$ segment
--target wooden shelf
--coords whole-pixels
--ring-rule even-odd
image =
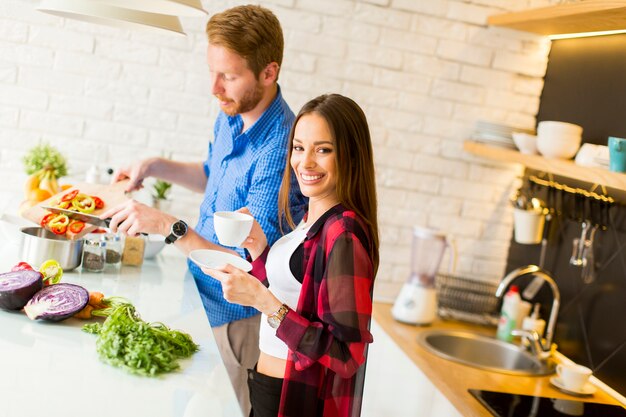
[[[489,25],[499,26],[545,35],[621,30],[626,29],[626,0],[617,1],[599,0],[587,0],[574,3],[558,5],[516,12],[489,16],[488,21]]]
[[[509,163],[518,163],[532,169],[591,183],[605,186],[620,190],[626,190],[626,174],[613,172],[603,168],[597,168],[585,167],[575,164],[573,160],[551,159],[536,155],[531,155],[523,154],[515,150],[491,146],[472,141],[464,141],[464,150],[472,154],[500,162]]]

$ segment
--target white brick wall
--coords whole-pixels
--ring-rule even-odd
[[[267,0],[258,2],[276,11],[285,29],[286,51],[280,81],[285,95],[295,113],[306,100],[324,92],[337,92],[349,95],[362,105],[369,118],[375,148],[380,207],[381,263],[376,290],[377,298],[393,298],[409,273],[411,225],[437,227],[454,236],[458,247],[458,273],[495,281],[502,275],[511,232],[511,213],[506,201],[520,168],[491,163],[464,153],[462,145],[479,119],[534,127],[550,44],[543,38],[519,32],[484,26],[488,15],[510,10],[549,5],[549,0]],[[0,5],[0,151],[0,210],[16,211],[25,177],[20,159],[26,150],[41,141],[51,142],[69,158],[72,180],[81,179],[90,164],[114,167],[144,156],[164,155],[183,160],[196,160],[205,153],[217,107],[210,96],[205,59],[205,18],[182,18],[187,37],[125,31],[58,18],[35,11],[37,0],[1,0]],[[173,211],[194,222],[201,197],[175,187]],[[248,1],[204,0],[205,8],[211,13]]]

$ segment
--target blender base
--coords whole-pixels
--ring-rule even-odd
[[[410,283],[406,283],[402,288],[392,308],[392,316],[398,321],[406,324],[419,325],[423,326],[432,324],[437,315],[437,294],[435,288],[428,288]]]

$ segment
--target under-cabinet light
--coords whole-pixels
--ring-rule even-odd
[[[572,33],[566,34],[561,34],[547,35],[550,40],[577,38],[587,37],[602,36],[620,34],[626,33],[626,29],[621,29],[619,30],[602,31],[590,32]]]

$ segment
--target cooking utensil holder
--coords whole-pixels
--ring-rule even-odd
[[[545,217],[542,211],[532,210],[523,210],[515,208],[514,211],[514,235],[516,243],[527,244],[537,244],[541,242],[545,220]]]

